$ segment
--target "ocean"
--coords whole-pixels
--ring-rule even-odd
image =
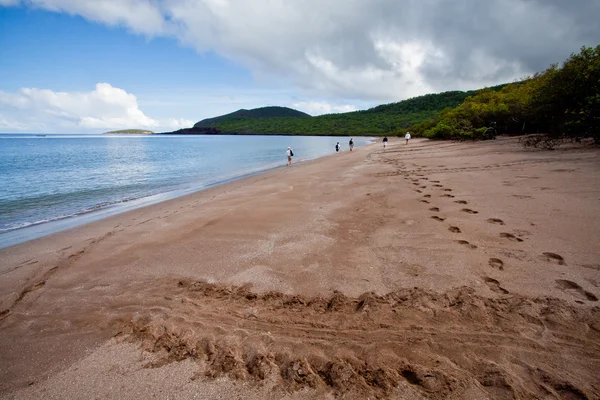
[[[335,153],[335,142],[340,142],[344,151],[348,150],[349,137],[258,136],[109,135],[70,135],[0,134],[0,248],[15,244],[83,224],[125,211],[179,196],[285,165],[287,146],[292,147],[295,153],[294,162],[309,160]],[[372,141],[368,138],[353,138],[357,147]]]

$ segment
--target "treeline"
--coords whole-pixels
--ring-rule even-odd
[[[462,103],[467,97],[475,95],[477,91],[452,91],[436,94],[429,94],[394,103],[382,105],[367,110],[344,113],[322,115],[317,117],[299,116],[289,116],[267,117],[255,114],[262,109],[248,110],[242,110],[223,116],[209,119],[198,122],[195,127],[202,128],[211,128],[223,134],[267,134],[360,136],[358,135],[392,135],[427,120],[446,108],[455,107]]]
[[[559,67],[556,63],[546,70],[518,83],[507,85],[498,90],[484,90],[473,96],[467,97],[463,103],[454,108],[449,108],[426,120],[411,127],[411,132],[418,136],[440,139],[484,139],[493,137],[497,134],[518,134],[541,133],[546,134],[548,138],[593,138],[596,143],[600,143],[600,45],[595,48],[583,47],[579,54],[573,54]]]

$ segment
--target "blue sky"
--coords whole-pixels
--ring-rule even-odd
[[[101,132],[108,129],[139,127],[161,131],[187,126],[201,119],[246,108],[274,105],[291,106],[314,115],[359,109],[433,92],[472,89],[515,80],[560,61],[584,45],[600,44],[600,30],[595,22],[600,15],[600,7],[592,0],[581,0],[577,9],[539,0],[461,0],[451,7],[443,0],[381,0],[375,3],[358,0],[303,1],[279,0],[110,0],[96,1],[66,0],[0,0],[0,132]]]
[[[85,92],[93,90],[97,82],[106,82],[135,95],[140,108],[147,114],[159,119],[170,118],[183,118],[194,122],[200,119],[234,111],[239,108],[294,102],[297,98],[292,89],[284,92],[269,84],[256,85],[251,73],[248,69],[211,51],[199,53],[190,47],[181,45],[176,38],[150,37],[135,34],[123,27],[112,27],[89,21],[81,17],[22,7],[0,7],[0,77],[0,91],[15,92],[22,88],[48,89],[57,92]]]
[[[249,71],[211,52],[199,54],[192,49],[180,46],[175,38],[152,38],[131,34],[124,28],[107,26],[89,22],[81,17],[36,10],[29,10],[23,7],[0,8],[1,31],[0,40],[0,72],[3,76],[2,89],[12,90],[31,85],[56,90],[75,90],[101,82],[106,82],[135,91],[150,87],[159,89],[211,87],[216,82],[230,82],[233,86],[252,87],[252,78]]]

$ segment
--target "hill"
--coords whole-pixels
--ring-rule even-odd
[[[241,110],[228,114],[200,121],[190,128],[168,133],[177,134],[273,134],[296,135],[382,135],[398,133],[403,130],[430,118],[447,108],[453,108],[461,104],[467,97],[475,95],[478,91],[451,91],[442,93],[425,95],[394,103],[380,105],[367,110],[344,113],[323,115],[314,117],[296,110],[284,107],[266,107],[249,110]],[[498,90],[503,85],[491,89]]]
[[[135,129],[127,129],[123,130],[118,130],[106,132],[103,134],[155,134],[155,132],[147,130]]]
[[[410,129],[416,135],[439,139],[469,140],[494,138],[496,134],[539,134],[525,141],[526,145],[553,147],[565,141],[571,140],[580,142],[584,139],[590,139],[596,144],[600,144],[600,45],[593,48],[584,46],[579,53],[573,53],[562,65],[554,64],[544,71],[536,74],[523,81],[504,86],[499,90],[482,90],[453,109],[447,109],[427,120]]]
[[[286,107],[274,106],[263,107],[249,110],[243,109],[224,115],[216,117],[205,119],[196,123],[193,127],[207,127],[228,121],[239,119],[249,119],[267,118],[290,117],[310,117],[310,115],[300,111]]]

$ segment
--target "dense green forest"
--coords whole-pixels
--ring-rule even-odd
[[[250,134],[254,133],[268,134],[317,135],[388,135],[405,131],[405,129],[428,119],[449,107],[455,107],[463,102],[467,97],[475,95],[476,91],[453,91],[436,94],[430,94],[394,103],[377,106],[368,110],[311,117],[298,111],[283,107],[266,107],[249,110],[239,110],[233,113],[213,118],[203,120],[195,124],[193,128],[179,131],[174,133]],[[500,85],[490,90],[499,90],[505,85]]]
[[[496,91],[484,90],[473,96],[466,98],[464,102],[455,108],[447,109],[410,129],[415,135],[441,139],[481,139],[492,138],[496,134],[513,134],[544,133],[546,139],[583,138],[593,138],[596,143],[600,143],[600,45],[595,48],[583,47],[579,54],[573,54],[559,67],[556,63],[546,70],[518,83],[508,85]]]

